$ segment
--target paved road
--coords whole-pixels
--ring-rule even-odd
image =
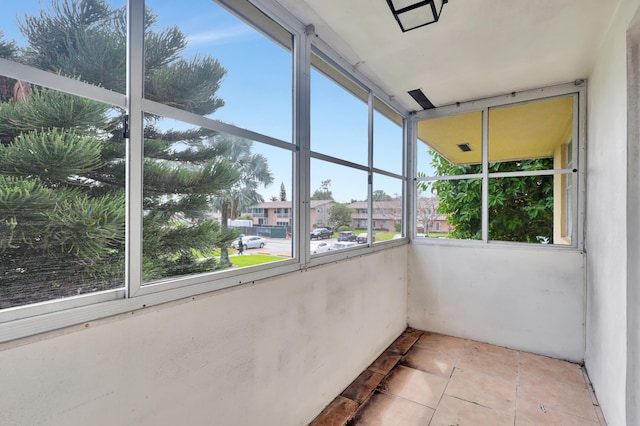
[[[248,249],[244,252],[247,254],[256,254],[259,252],[263,252],[268,253],[272,255],[290,255],[292,251],[292,240],[288,239],[270,238],[266,238],[266,245],[261,249]],[[322,241],[326,242],[330,244],[337,242],[337,238],[330,238],[332,239],[316,240],[312,241]]]

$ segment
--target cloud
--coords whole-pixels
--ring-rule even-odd
[[[187,36],[188,45],[191,47],[204,44],[225,44],[238,39],[250,37],[255,32],[249,27],[242,24],[222,28],[218,28],[210,31],[202,32]]]

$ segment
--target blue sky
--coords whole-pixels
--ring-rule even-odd
[[[210,117],[287,141],[292,141],[291,80],[291,56],[288,51],[275,44],[210,0],[189,0],[189,8],[184,3],[161,0],[148,0],[147,4],[159,17],[156,29],[176,24],[187,36],[189,46],[182,56],[210,55],[218,59],[228,71],[217,94],[225,101],[225,105]],[[312,150],[362,164],[367,163],[367,107],[364,103],[349,94],[318,72],[312,72]],[[312,161],[311,192],[320,186],[321,180],[332,179],[331,189],[337,201],[345,202],[366,197],[366,177],[362,180],[364,173],[318,161]],[[401,129],[377,113],[374,125],[375,148],[374,153],[374,166],[401,174]],[[266,199],[279,194],[280,183],[284,181],[290,200],[291,194],[291,157],[285,151],[255,143],[255,150],[268,156],[275,183],[261,191]],[[21,47],[25,44],[17,29],[16,18],[39,11],[39,0],[22,0],[4,5],[0,23],[5,39],[16,40]],[[400,181],[374,176],[374,189],[381,189],[392,195],[401,192]],[[110,1],[112,5],[121,6],[125,1]],[[40,0],[43,6],[49,7],[49,0]]]

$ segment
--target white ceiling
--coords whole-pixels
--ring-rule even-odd
[[[385,0],[276,0],[306,24],[314,24],[317,35],[384,90],[408,110],[422,109],[406,92],[420,88],[435,106],[439,106],[588,78],[595,57],[619,0],[451,0],[445,5],[439,22],[404,33],[400,29]]]

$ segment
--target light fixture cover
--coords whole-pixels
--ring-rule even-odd
[[[389,6],[402,31],[404,32],[424,26],[438,21],[442,11],[443,6],[449,0],[424,0],[420,1],[412,0],[386,0]]]

